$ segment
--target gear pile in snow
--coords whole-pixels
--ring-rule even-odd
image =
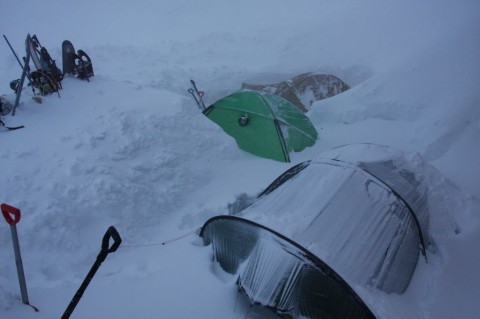
[[[10,103],[6,99],[2,97],[2,102],[3,108],[0,113],[6,113],[6,105],[9,105],[8,114],[15,115],[15,110],[19,103],[25,81],[27,80],[27,86],[31,87],[34,95],[33,99],[41,104],[41,96],[49,95],[56,92],[60,98],[61,83],[65,74],[70,74],[79,79],[88,81],[94,75],[92,62],[89,56],[82,50],[75,51],[72,43],[67,40],[63,41],[62,48],[63,70],[57,67],[56,63],[46,48],[40,42],[36,35],[27,34],[25,42],[25,50],[26,56],[22,58],[22,62],[5,35],[2,35],[15,57],[22,70],[21,77],[10,82],[10,87],[16,95],[14,103]],[[30,62],[32,62],[33,66],[31,69]]]
[[[82,50],[75,51],[72,43],[68,40],[63,41],[62,46],[62,54],[63,70],[56,66],[56,62],[45,47],[41,45],[37,35],[30,36],[28,33],[25,42],[26,57],[23,57],[23,64],[13,49],[5,35],[4,38],[15,56],[22,69],[28,81],[28,85],[32,87],[34,94],[45,95],[51,94],[58,91],[63,88],[61,83],[65,74],[71,74],[80,79],[89,81],[90,77],[94,75],[92,62],[88,54]],[[10,82],[10,88],[16,93],[22,88],[20,78]],[[30,61],[32,62],[34,68],[30,69]]]

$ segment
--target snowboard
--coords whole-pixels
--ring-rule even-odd
[[[62,49],[63,69],[63,73],[66,74],[75,74],[75,61],[76,55],[75,50],[73,45],[69,40],[65,40],[62,44]]]

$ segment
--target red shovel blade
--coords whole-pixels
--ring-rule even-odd
[[[4,203],[0,205],[0,208],[4,217],[6,221],[9,225],[15,225],[19,222],[21,217],[21,213],[19,209],[10,205]]]

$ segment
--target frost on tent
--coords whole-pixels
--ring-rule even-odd
[[[373,305],[369,291],[376,290],[386,293],[402,294],[408,286],[416,266],[420,253],[425,253],[428,235],[428,211],[426,197],[426,188],[418,171],[400,154],[382,152],[383,158],[362,161],[361,151],[352,153],[358,160],[354,164],[345,150],[339,149],[330,153],[333,159],[319,159],[296,165],[273,182],[259,197],[256,202],[235,216],[217,216],[206,222],[201,233],[205,244],[211,244],[216,262],[227,272],[238,276],[237,282],[239,290],[247,296],[252,304],[259,304],[281,314],[287,313],[294,318],[324,318],[371,318],[375,317],[366,304]]]
[[[370,311],[352,289],[330,267],[295,243],[290,241],[279,234],[247,220],[233,216],[220,216],[210,220],[205,226],[201,235],[204,240],[205,244],[211,244],[214,251],[215,262],[219,264],[223,270],[229,273],[238,275],[237,284],[239,291],[246,294],[252,304],[260,304],[280,314],[289,314],[294,317],[321,318],[325,315],[334,313],[340,318],[374,318]]]

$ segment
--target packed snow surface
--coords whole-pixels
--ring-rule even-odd
[[[77,318],[245,318],[249,305],[238,305],[234,277],[220,276],[211,261],[211,247],[204,247],[194,232],[210,217],[228,212],[227,206],[240,194],[256,195],[286,169],[302,161],[314,158],[334,147],[354,143],[383,144],[418,156],[435,172],[428,176],[430,192],[430,245],[426,259],[420,258],[410,286],[403,295],[379,293],[376,303],[369,305],[379,318],[478,318],[480,311],[480,215],[480,92],[480,2],[472,0],[373,1],[329,0],[200,1],[190,0],[165,1],[145,0],[63,1],[1,0],[0,28],[20,57],[25,56],[24,43],[27,33],[35,34],[61,68],[61,43],[67,39],[91,56],[96,75],[88,82],[66,77],[59,97],[55,94],[35,103],[31,89],[25,87],[15,116],[1,117],[8,126],[25,125],[24,129],[0,132],[0,202],[19,207],[23,215],[17,226],[30,303],[40,309],[39,313],[22,304],[9,225],[0,221],[0,318],[60,318],[99,253],[102,237],[109,226],[115,226],[124,240],[120,248],[106,258],[71,317]],[[315,102],[307,114],[320,135],[315,145],[291,156],[292,163],[282,163],[253,156],[237,148],[235,141],[202,114],[186,90],[194,78],[208,104],[240,88],[242,83],[276,83],[306,72],[331,73],[346,82],[352,89],[331,98]],[[13,102],[9,82],[20,77],[21,69],[6,43],[0,46],[0,93]]]

